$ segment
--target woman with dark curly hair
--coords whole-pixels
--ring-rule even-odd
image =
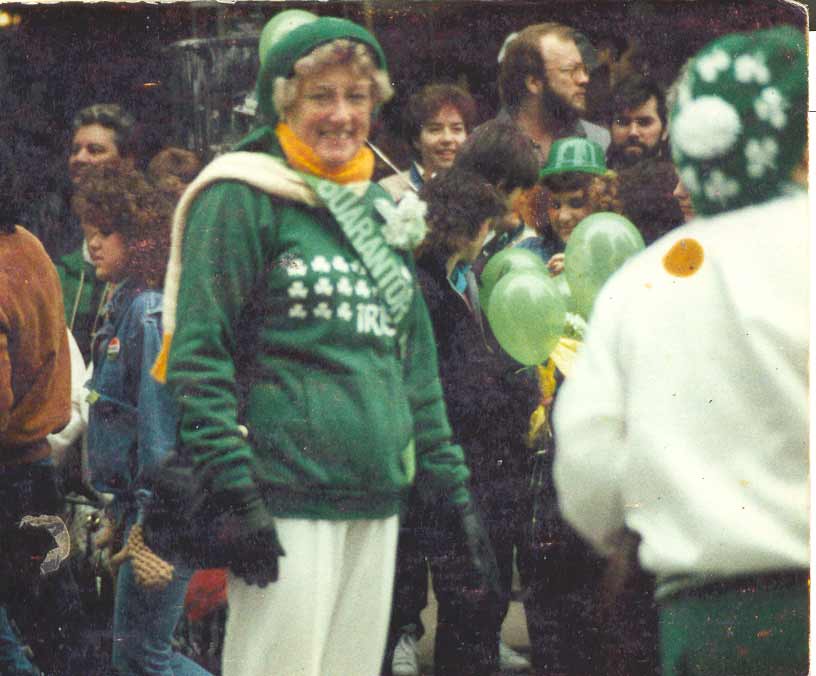
[[[166,389],[147,374],[162,346],[162,284],[170,245],[170,220],[174,203],[170,194],[153,188],[141,173],[102,166],[88,168],[73,199],[73,207],[83,226],[97,277],[114,286],[106,307],[104,323],[92,343],[93,370],[89,399],[88,451],[92,483],[97,490],[115,495],[107,515],[123,531],[126,542],[150,499],[150,487],[144,477],[175,444],[177,418],[175,404]],[[162,589],[146,589],[137,583],[132,562],[128,559],[118,568],[113,633],[113,666],[117,674],[206,676],[207,672],[171,649],[171,638],[183,607],[184,596],[191,572],[176,566],[171,583]]]

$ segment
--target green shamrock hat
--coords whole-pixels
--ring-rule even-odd
[[[792,170],[802,159],[806,141],[807,99],[807,58],[804,33],[788,26],[741,34],[731,34],[715,40],[697,54],[678,90],[677,101],[670,117],[670,136],[673,159],[681,180],[691,195],[697,214],[711,215],[763,202],[779,195],[789,180]]]
[[[551,146],[546,165],[539,170],[539,178],[557,174],[577,172],[601,175],[607,171],[603,148],[597,143],[581,137],[570,137],[557,140]]]

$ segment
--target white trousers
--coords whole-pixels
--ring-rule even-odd
[[[228,580],[228,614],[223,661],[223,676],[378,676],[384,652],[390,613],[398,532],[398,516],[380,520],[334,521],[276,518],[279,539],[286,553],[280,560],[280,579],[263,589],[249,585],[230,573]]]

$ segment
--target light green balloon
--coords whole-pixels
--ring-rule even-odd
[[[529,250],[513,247],[509,247],[502,250],[491,257],[483,269],[480,279],[480,302],[483,308],[487,309],[492,291],[498,281],[504,276],[512,272],[527,270],[548,274],[546,263],[536,254]]]
[[[555,284],[564,301],[567,312],[576,313],[576,305],[570,288],[563,270],[562,273],[552,277]]]
[[[581,221],[572,232],[566,247],[565,254],[564,273],[572,295],[577,313],[588,319],[599,291],[612,274],[622,266],[626,260],[645,248],[644,240],[635,226],[627,218],[611,212],[600,212],[591,215]]]
[[[318,19],[319,17],[305,10],[295,9],[281,11],[269,20],[262,30],[259,42],[259,58],[262,68],[265,62],[265,57],[272,45],[279,41],[285,34],[304,24]]]
[[[525,365],[534,365],[542,363],[547,359],[564,332],[566,309],[562,298],[555,284],[546,272],[542,273],[530,270],[523,270],[507,274],[498,281],[492,291],[487,310],[487,316],[492,330],[500,345],[512,358]]]

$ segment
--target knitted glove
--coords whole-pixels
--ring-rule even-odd
[[[262,588],[278,579],[279,569],[278,557],[286,555],[278,539],[273,518],[268,512],[261,499],[257,497],[246,503],[233,519],[223,522],[218,536],[221,545],[229,545],[234,552],[229,568],[239,577],[249,584],[253,584]],[[228,532],[223,528],[228,528],[233,532]]]

